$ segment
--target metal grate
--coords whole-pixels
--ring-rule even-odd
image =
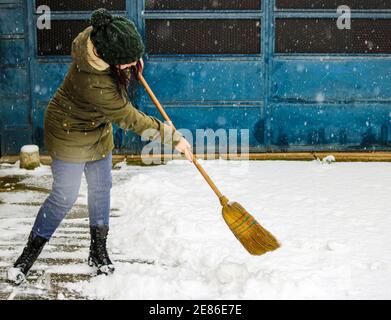
[[[149,54],[260,54],[261,26],[261,21],[253,19],[245,19],[241,20],[233,19],[206,19],[200,20],[196,19],[178,20],[174,19],[170,20],[152,20],[146,20],[146,28],[147,50]]]
[[[360,10],[369,9],[391,9],[391,0],[321,0],[323,1],[315,0],[276,0],[276,7],[279,9],[332,9],[336,10],[339,6],[343,5],[348,6],[352,9],[362,9]]]
[[[52,55],[56,56],[71,55],[71,50],[72,42],[80,32],[82,32],[85,28],[89,26],[89,20],[53,20],[51,23],[51,29],[45,29],[41,30],[37,29],[37,36],[38,56],[48,56]]]
[[[262,0],[145,0],[145,6],[146,10],[261,10],[262,6]]]
[[[126,0],[81,0],[83,1],[77,0],[36,0],[36,8],[42,5],[46,5],[53,11],[92,11],[99,8],[106,8],[107,10],[118,11],[126,11]]]
[[[276,19],[276,52],[281,53],[347,53],[352,54],[391,53],[391,40],[390,36],[391,24],[391,20],[387,19],[352,19],[351,30],[345,29],[341,30],[337,28],[336,19]]]

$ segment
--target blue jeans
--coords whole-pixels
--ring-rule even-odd
[[[32,230],[34,236],[38,235],[49,240],[66,215],[73,206],[78,197],[83,172],[85,174],[88,186],[88,207],[90,226],[109,226],[110,200],[110,193],[112,185],[112,177],[111,173],[112,163],[112,155],[110,152],[106,157],[100,160],[81,163],[71,163],[56,159],[53,159],[51,167],[53,178],[52,192],[45,201],[39,211]]]

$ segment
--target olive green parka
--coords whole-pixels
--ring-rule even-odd
[[[93,27],[89,27],[76,37],[72,45],[72,56],[73,60],[69,70],[62,84],[50,102],[45,112],[44,124],[45,134],[45,146],[52,157],[64,161],[78,163],[102,159],[114,149],[112,123],[116,124],[123,129],[128,129],[150,140],[160,139],[161,142],[175,146],[180,140],[182,135],[155,118],[146,115],[132,106],[125,93],[120,94],[114,79],[111,75],[110,66],[94,55],[93,46],[89,36]]]

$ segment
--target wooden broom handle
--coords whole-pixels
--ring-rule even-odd
[[[160,103],[151,89],[143,76],[139,71],[137,74],[138,79],[144,87],[150,97],[154,103],[164,119],[171,124],[174,129],[175,129],[175,127],[172,122],[170,118],[163,107]],[[193,155],[193,163],[209,185],[215,193],[223,205],[228,201],[219,190],[206,172],[201,165],[197,160],[193,152],[192,157]]]

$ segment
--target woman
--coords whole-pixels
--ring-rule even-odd
[[[64,81],[49,104],[45,114],[45,145],[52,159],[53,184],[51,193],[40,209],[26,245],[22,253],[8,273],[9,280],[17,285],[23,282],[29,270],[54,232],[77,199],[83,171],[88,184],[88,207],[90,223],[91,243],[88,264],[97,268],[98,274],[111,274],[115,269],[106,250],[106,241],[109,229],[110,195],[113,140],[112,122],[124,129],[129,129],[152,140],[160,139],[163,143],[169,143],[191,161],[191,147],[181,134],[153,117],[148,116],[134,108],[128,100],[127,91],[129,83],[130,68],[137,65],[142,70],[142,56],[144,52],[144,46],[140,35],[132,22],[122,17],[113,17],[106,9],[100,9],[93,12],[91,19],[91,26],[78,35],[72,45],[72,63]]]

